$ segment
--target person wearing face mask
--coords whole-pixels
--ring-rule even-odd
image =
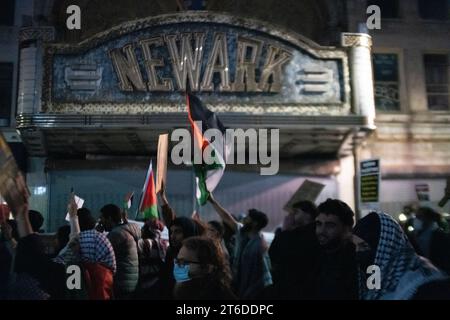
[[[264,294],[267,294],[267,289],[273,284],[270,269],[271,269],[267,243],[266,243],[261,231],[268,224],[268,218],[265,214],[255,209],[250,209],[248,214],[245,218],[243,224],[238,223],[229,212],[218,203],[211,194],[208,199],[211,203],[216,211],[221,217],[224,223],[228,225],[236,234],[235,249],[232,266],[233,282],[233,286],[237,294],[240,299],[251,299],[262,298]]]
[[[315,233],[315,219],[318,214],[317,207],[311,201],[299,201],[293,205],[292,210],[286,217],[283,229],[275,238],[270,246],[269,253],[272,265],[272,270],[274,281],[274,289],[276,293],[275,297],[282,299],[310,299],[313,288],[313,275],[316,269],[317,255],[319,251],[319,245]]]
[[[159,193],[159,200],[161,205],[162,215],[165,224],[169,230],[169,247],[166,252],[165,260],[161,270],[161,286],[162,290],[160,298],[163,299],[171,299],[173,296],[173,290],[175,283],[173,269],[174,271],[174,262],[182,246],[184,240],[190,237],[203,235],[206,231],[206,229],[202,222],[194,219],[182,216],[178,218],[176,213],[170,205],[166,195],[164,184]]]
[[[231,273],[225,257],[215,241],[206,237],[192,237],[183,241],[183,244],[174,262],[174,270],[173,272],[176,282],[173,293],[175,299],[180,300],[233,300],[237,299],[231,289]]]
[[[358,274],[362,276],[365,280],[368,276],[367,271],[370,265],[374,265],[375,258],[376,252],[378,246],[380,231],[380,225],[378,215],[371,213],[366,216],[357,222],[353,230],[352,240],[355,246],[356,254],[356,259],[358,266]]]
[[[351,231],[354,221],[354,214],[351,208],[345,203],[336,199],[328,199],[318,206],[319,213],[315,220],[316,224],[316,236],[320,246],[315,277],[315,285],[314,292],[311,298],[325,300],[353,300],[358,298],[356,261],[355,252],[355,248],[351,240]]]
[[[417,254],[399,224],[390,216],[381,212],[373,212],[358,221],[353,231],[353,241],[356,247],[356,254],[358,267],[359,289],[359,297],[363,300],[401,300],[450,299],[450,279],[425,258]],[[367,268],[372,265],[377,266],[379,270],[379,288],[373,288],[367,285],[368,277],[372,274]]]
[[[417,252],[421,255],[429,259],[436,266],[450,275],[450,235],[442,230],[439,225],[441,218],[440,214],[436,212],[433,209],[426,207],[419,208],[413,221],[414,233],[413,231],[414,242]]]

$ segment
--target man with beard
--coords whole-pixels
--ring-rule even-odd
[[[333,199],[328,199],[318,206],[319,215],[316,218],[316,234],[320,247],[314,297],[315,299],[330,300],[349,300],[358,299],[357,270],[355,251],[355,247],[352,242],[351,232],[354,221],[354,214],[351,208],[345,203],[339,200]]]
[[[221,217],[224,223],[230,227],[236,234],[235,252],[232,265],[233,281],[233,285],[239,298],[242,299],[251,299],[262,298],[265,293],[264,290],[272,284],[272,279],[270,271],[270,262],[268,254],[268,247],[261,232],[264,227],[269,223],[266,214],[255,209],[250,209],[242,224],[236,221],[231,214],[218,203],[210,193],[209,200],[214,208]]]

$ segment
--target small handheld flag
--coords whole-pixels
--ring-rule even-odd
[[[139,211],[145,219],[152,218],[150,217],[158,218],[157,201],[156,193],[155,191],[154,176],[152,168],[152,161],[151,161],[148,169],[143,189],[140,203],[139,207]]]

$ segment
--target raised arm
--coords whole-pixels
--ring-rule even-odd
[[[79,224],[78,217],[77,213],[78,209],[75,199],[74,193],[71,193],[68,204],[69,220],[71,233],[70,231],[70,237],[72,238],[80,233],[80,229]]]
[[[18,194],[13,197],[21,197],[22,201],[20,207],[16,208],[14,206],[10,206],[14,217],[17,222],[18,231],[20,238],[25,237],[33,233],[33,231],[29,219],[28,211],[29,207],[28,198],[29,200],[29,195],[27,187],[22,175],[21,175],[16,178],[16,184],[18,187]]]
[[[238,229],[238,223],[231,214],[216,201],[211,192],[208,198],[208,199],[225,224],[227,224],[235,233]]]
[[[201,221],[201,218],[199,214],[196,210],[194,210],[191,216],[192,219],[194,220]]]
[[[124,200],[124,202],[122,208],[122,219],[124,223],[128,223],[128,213],[129,207],[128,209],[128,204],[134,195],[134,192],[129,192],[125,195]]]
[[[160,195],[160,203],[162,211],[162,216],[164,223],[169,228],[171,224],[176,217],[176,215],[175,211],[171,208],[166,195],[165,187],[164,182],[162,182],[161,189],[158,194]]]

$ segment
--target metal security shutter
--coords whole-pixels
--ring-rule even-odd
[[[145,178],[146,170],[124,170],[55,170],[50,172],[50,190],[48,231],[53,232],[66,223],[65,218],[67,211],[67,200],[72,186],[75,193],[85,200],[84,207],[90,209],[94,217],[98,218],[101,207],[107,204],[112,203],[121,207],[126,193],[133,190],[135,194],[133,205],[130,211],[130,218],[134,219],[134,215],[138,207],[142,188]],[[191,173],[183,171],[168,172],[169,183],[168,184],[168,196],[174,209],[181,215],[190,215],[192,212],[192,201],[190,195],[192,194],[191,177]]]
[[[130,212],[133,219],[138,206],[139,199],[146,174],[146,170],[123,170],[55,170],[50,172],[50,179],[51,183],[48,230],[52,232],[65,223],[66,208],[68,195],[73,187],[76,194],[85,200],[85,207],[89,208],[95,217],[99,217],[99,210],[104,204],[113,203],[121,207],[125,193],[135,190],[135,200]],[[236,216],[244,214],[251,208],[259,209],[268,215],[270,221],[265,231],[273,231],[282,221],[286,213],[281,209],[306,178],[301,176],[281,174],[274,176],[262,176],[257,172],[239,172],[227,171],[223,177],[214,194],[224,207]],[[194,189],[192,172],[188,170],[168,170],[167,194],[169,201],[179,216],[191,216],[194,208],[193,193]],[[317,200],[317,204],[328,198],[337,198],[337,184],[335,178],[309,177],[307,178],[327,185]],[[220,220],[220,218],[209,203],[198,209],[203,221]]]

